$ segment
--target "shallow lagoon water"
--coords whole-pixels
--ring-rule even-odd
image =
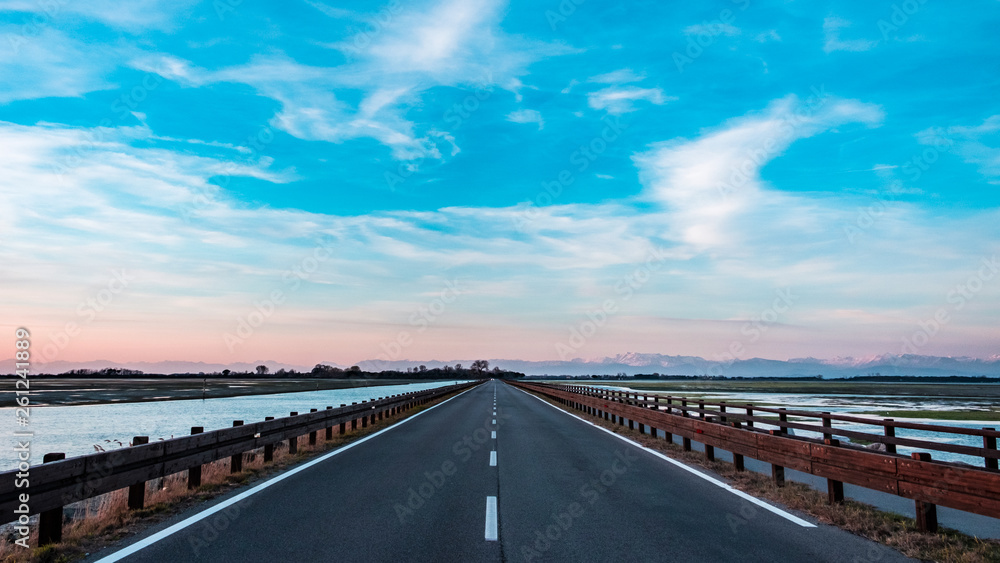
[[[267,416],[282,417],[293,411],[304,413],[313,408],[322,409],[389,396],[455,384],[459,381],[436,381],[425,383],[377,386],[208,399],[90,405],[32,407],[30,413],[30,425],[26,430],[35,433],[31,440],[31,465],[41,464],[43,454],[51,452],[64,452],[68,458],[93,453],[96,445],[110,450],[128,444],[134,436],[148,436],[151,441],[189,435],[191,426],[203,426],[207,431],[231,427],[234,420],[242,420],[246,423],[261,421]],[[14,424],[3,424],[0,433],[8,453],[0,458],[0,472],[16,468]],[[0,419],[13,421],[15,415],[13,407],[0,408]]]
[[[857,414],[863,412],[885,410],[943,411],[956,410],[987,410],[997,406],[995,401],[970,397],[942,397],[896,396],[881,398],[868,395],[840,394],[808,394],[740,392],[702,392],[697,394],[709,400],[752,404],[771,407],[778,406],[794,410],[861,416],[877,421],[882,417]],[[897,429],[896,436],[940,443],[960,444],[975,447],[982,447],[982,439],[977,437],[908,429]],[[979,421],[906,418],[897,416],[894,420],[925,424],[972,429],[980,429],[985,427],[1000,428],[1000,421]],[[984,463],[982,458],[946,452],[932,452],[934,459],[959,462],[980,466]],[[881,433],[878,426],[833,421],[833,428],[871,433]],[[896,450],[904,455],[923,450],[900,446]],[[795,431],[799,436],[822,437],[821,433]],[[619,391],[635,391],[623,387],[599,386]],[[768,426],[758,423],[759,428]],[[653,394],[648,390],[639,392]],[[666,391],[657,391],[659,395]]]

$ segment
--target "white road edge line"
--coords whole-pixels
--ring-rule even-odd
[[[776,507],[764,501],[735,488],[730,485],[652,449],[646,447],[639,443],[620,435],[564,410],[559,408],[528,392],[518,388],[521,391],[558,411],[577,419],[634,446],[643,450],[736,495],[800,526],[807,528],[816,528],[816,525]]]
[[[497,464],[497,452],[495,451],[491,451],[490,456],[490,466],[494,468]]]
[[[267,488],[274,484],[360,444],[378,436],[383,433],[398,427],[433,409],[438,407],[463,394],[474,389],[473,387],[457,395],[386,428],[294,468],[225,501],[211,507],[125,548],[100,559],[95,563],[114,563],[147,547],[226,508]]]
[[[497,498],[498,497],[493,496],[487,496],[485,531],[485,541],[498,541]]]

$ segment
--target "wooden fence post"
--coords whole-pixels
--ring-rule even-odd
[[[144,480],[143,482],[129,486],[128,497],[128,508],[135,510],[142,509],[144,506],[144,498],[146,483]],[[148,444],[148,436],[135,436],[132,441],[132,446]]]
[[[346,432],[346,422],[341,422],[339,426],[339,433],[342,437]],[[346,407],[346,404],[341,404],[340,406],[341,408]]]
[[[264,463],[273,462],[274,443],[264,445]],[[264,421],[274,420],[274,416],[267,416]]]
[[[63,506],[40,512],[39,518],[38,531],[38,546],[41,547],[50,544],[61,542],[62,537],[63,515]],[[43,455],[43,463],[48,463],[65,459],[65,453],[48,453]]]
[[[355,418],[350,421],[351,426],[351,430],[354,431],[357,429],[358,422],[358,418]],[[352,402],[352,406],[359,404],[356,402]],[[407,408],[409,405],[409,403],[407,403]]]
[[[748,404],[746,409],[746,413],[748,417],[752,417],[754,412],[753,405]],[[754,420],[747,420],[746,425],[748,429],[752,429],[754,426]]]
[[[938,531],[937,508],[935,504],[928,502],[917,500],[915,502],[916,521],[918,530],[922,532],[930,533],[934,533]],[[931,461],[931,454],[924,452],[913,452],[911,455],[912,459],[920,461]]]
[[[832,419],[827,415],[830,415],[830,412],[822,412],[822,426],[825,428],[832,428]],[[823,437],[824,441],[831,440],[833,439],[833,435],[830,433],[824,432]]]
[[[988,451],[997,452],[997,438],[992,436],[983,436],[984,448]],[[998,469],[998,459],[986,457],[985,460],[985,466],[987,469],[996,470]],[[983,428],[983,430],[990,431],[994,431],[996,428]]]
[[[895,438],[895,427],[890,425],[884,425],[884,435],[889,438]],[[893,454],[897,453],[896,444],[892,443],[885,443],[886,453]],[[884,422],[893,422],[894,419],[884,419]]]
[[[329,441],[333,439],[333,426],[328,426],[325,430],[325,440]],[[332,406],[328,406],[327,405],[326,410],[332,410],[333,408]]]
[[[298,437],[294,436],[289,439],[289,454],[293,455],[297,453],[297,443]],[[298,411],[294,411],[289,414],[293,417],[298,415]]]
[[[241,472],[242,470],[243,452],[240,452],[231,456],[231,474],[235,474]],[[233,423],[233,427],[238,427],[243,425],[245,421],[239,420],[235,420]]]
[[[202,466],[200,465],[188,468],[188,481],[187,488],[190,490],[196,489],[201,486],[202,476]],[[196,435],[204,432],[204,427],[191,427],[190,435]]]
[[[733,452],[733,461],[734,467],[736,471],[745,471],[745,466],[744,455]]]
[[[309,445],[316,445],[317,441],[317,431],[311,431],[309,434]],[[318,412],[318,409],[314,408],[313,408],[309,410],[311,411],[309,412]]]
[[[783,425],[779,425],[780,434],[784,435],[788,435],[788,427]],[[779,412],[779,422],[787,422],[787,414],[784,412]],[[779,411],[785,411],[785,408],[779,408]]]
[[[844,500],[844,485],[842,481],[827,478],[828,492],[828,504],[841,504]],[[825,445],[836,447],[840,445],[840,441],[837,439],[828,438],[824,440]]]
[[[785,474],[784,467],[773,463],[771,464],[772,478],[775,484],[779,487],[785,486]],[[770,431],[771,435],[781,435],[784,433],[784,429],[779,431],[772,430]],[[785,416],[783,412],[781,416]]]

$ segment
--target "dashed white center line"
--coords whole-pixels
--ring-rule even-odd
[[[496,423],[496,419],[493,419],[492,422],[493,425],[497,424]]]
[[[492,439],[496,439],[496,431],[492,431],[491,439],[492,437]]]
[[[498,541],[497,505],[497,498],[494,496],[487,496],[485,538],[488,541]]]
[[[497,452],[495,451],[491,451],[490,456],[490,466],[494,468],[497,464]]]

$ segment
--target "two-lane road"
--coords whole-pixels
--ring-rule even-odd
[[[386,430],[275,477],[247,491],[214,502],[211,515],[202,508],[180,516],[114,550],[98,554],[92,560],[139,562],[187,561],[682,561],[905,561],[897,552],[831,527],[814,524],[733,491],[713,479],[626,442],[605,431],[569,415],[516,388],[492,380]]]

